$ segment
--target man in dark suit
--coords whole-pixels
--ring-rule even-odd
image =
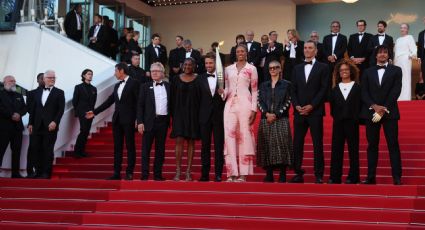
[[[107,35],[108,35],[107,31],[102,23],[102,16],[98,14],[97,13],[94,17],[94,25],[90,28],[88,36],[89,40],[89,44],[88,47],[96,51],[105,55],[107,55],[107,50],[105,47],[107,43]]]
[[[246,33],[246,39],[245,43],[248,49],[248,63],[257,67],[259,66],[261,58],[261,44],[258,42],[254,41],[254,32],[250,30],[249,29]]]
[[[289,81],[291,81],[291,76],[294,66],[300,64],[304,62],[304,56],[303,52],[304,46],[304,42],[299,39],[299,37],[298,32],[294,29],[289,29],[287,32],[288,40],[285,40],[284,48],[283,50],[283,54],[285,59],[284,64],[283,78]]]
[[[425,72],[425,30],[424,30],[420,32],[418,38],[418,46],[417,55],[420,65],[421,63],[421,70],[423,75]],[[423,19],[425,25],[425,16]]]
[[[154,180],[159,181],[165,180],[162,175],[162,170],[165,154],[165,144],[167,132],[169,125],[170,115],[169,117],[170,87],[169,83],[163,80],[165,76],[165,68],[161,63],[157,62],[152,64],[150,68],[153,82],[146,83],[141,86],[138,103],[137,114],[138,132],[143,135],[142,144],[142,171],[141,180],[148,180],[149,176],[149,167],[151,147],[155,140]]]
[[[0,162],[0,166],[2,165],[2,161],[6,150],[8,145],[10,144],[12,160],[12,173],[11,178],[22,178],[19,172],[20,168],[20,158],[22,139],[22,132],[24,128],[22,121],[22,116],[26,114],[27,111],[24,99],[22,95],[16,92],[16,81],[14,77],[9,75],[10,76],[5,76],[3,80],[4,90],[0,92]]]
[[[316,42],[309,41],[304,43],[304,49],[305,63],[295,66],[292,77],[292,100],[294,108],[294,168],[296,175],[291,181],[293,183],[300,183],[304,182],[302,164],[304,148],[304,139],[309,127],[312,138],[314,150],[314,172],[316,179],[315,183],[323,183],[324,165],[323,142],[323,117],[325,113],[324,101],[328,87],[329,68],[326,64],[318,62],[315,58],[317,51]]]
[[[394,42],[392,37],[385,33],[386,28],[388,24],[384,21],[379,21],[377,25],[378,34],[374,35],[370,40],[369,45],[369,53],[371,54],[370,59],[370,66],[375,66],[377,62],[376,59],[376,47],[383,45],[387,47],[388,47],[389,57],[389,62],[392,63],[393,57],[394,59],[393,52]]]
[[[323,42],[322,44],[319,39],[319,35],[317,31],[312,31],[310,35],[310,40],[316,42],[317,49],[316,60],[322,63],[327,63],[327,57],[325,57],[324,50]]]
[[[29,134],[29,142],[27,154],[27,178],[34,178],[36,175],[35,170],[37,159],[38,154],[33,152],[34,151],[31,150],[35,148],[31,147],[34,143],[33,138],[33,134]],[[27,109],[30,116],[31,116],[31,109],[35,100],[35,96],[38,88],[43,89],[44,87],[44,83],[43,79],[44,73],[39,73],[36,78],[37,79],[38,87],[35,89],[27,92]]]
[[[93,111],[89,111],[86,115],[86,118],[90,119],[107,109],[113,104],[115,104],[115,110],[112,119],[114,146],[114,173],[108,180],[121,180],[121,169],[123,154],[123,143],[125,137],[127,152],[127,159],[126,180],[132,180],[135,163],[136,154],[135,145],[135,126],[137,107],[137,102],[140,83],[128,76],[128,66],[124,63],[118,63],[115,67],[115,78],[120,81],[114,86],[113,93],[109,96],[107,100]]]
[[[199,119],[201,134],[202,145],[201,150],[202,171],[200,181],[209,181],[209,175],[211,164],[211,136],[214,135],[215,161],[215,177],[214,181],[218,182],[222,182],[222,175],[224,160],[223,152],[224,144],[224,135],[223,114],[225,102],[223,100],[218,91],[219,87],[216,75],[216,68],[215,64],[216,58],[216,54],[211,52],[206,55],[205,60],[205,65],[207,73],[201,75],[199,81],[200,108],[199,113]]]
[[[140,68],[140,55],[138,54],[133,54],[131,58],[131,64],[128,69],[129,71],[129,76],[140,83],[140,85],[142,85],[147,82],[150,81],[150,78],[146,76],[146,73],[144,69]]]
[[[347,47],[348,55],[352,61],[356,64],[360,71],[360,77],[363,72],[369,65],[369,59],[370,55],[369,51],[369,45],[371,38],[372,40],[373,35],[365,32],[367,26],[366,21],[362,19],[357,21],[356,24],[358,32],[350,35],[348,45]]]
[[[93,119],[85,119],[86,112],[94,110],[95,105],[97,97],[97,88],[90,84],[93,77],[93,71],[89,69],[85,69],[82,73],[82,79],[83,83],[75,86],[72,102],[74,109],[75,117],[78,117],[80,126],[80,132],[77,138],[74,148],[74,156],[78,158],[85,157],[89,156],[85,153],[85,148],[90,131]]]
[[[262,57],[265,57],[265,61],[263,71],[264,81],[270,80],[270,74],[268,68],[269,63],[272,61],[277,61],[282,64],[283,56],[283,44],[278,42],[277,41],[277,37],[278,35],[276,31],[271,31],[269,34],[269,41],[268,46],[263,46],[262,49]]]
[[[146,76],[150,77],[150,67],[153,63],[158,62],[159,62],[165,66],[167,62],[167,51],[165,46],[161,44],[161,39],[160,35],[155,33],[151,37],[151,44],[148,45],[145,49],[145,60]]]
[[[183,62],[185,58],[185,54],[186,52],[183,46],[183,37],[179,35],[175,38],[177,48],[171,50],[169,55],[169,59],[170,77],[175,76],[181,73],[181,68],[183,64]]]
[[[186,51],[184,59],[185,58],[192,58],[195,60],[196,64],[196,69],[195,67],[196,73],[200,74],[205,73],[205,69],[201,54],[198,50],[192,48],[192,43],[190,40],[186,39],[185,41],[184,39],[183,45]]]
[[[343,59],[345,53],[347,49],[347,37],[344,35],[340,34],[340,32],[341,26],[339,21],[333,21],[331,24],[331,34],[325,36],[323,40],[324,49],[324,53],[326,58],[327,59],[330,71],[329,81],[331,81],[332,77],[332,75],[336,62]]]
[[[368,174],[364,184],[376,184],[376,171],[378,160],[379,143],[381,126],[383,126],[390,157],[393,181],[396,186],[401,184],[402,169],[399,144],[398,139],[398,121],[400,117],[397,100],[401,92],[402,84],[402,71],[400,67],[389,64],[389,51],[386,46],[382,45],[376,48],[376,54],[377,65],[371,67],[365,70],[361,80],[362,96],[362,100],[363,104],[361,112],[361,118],[365,119],[366,123],[366,135],[368,142],[367,154],[368,158]]]
[[[67,14],[65,18],[64,24],[64,28],[66,33],[68,37],[69,38],[79,43],[81,41],[82,35],[83,22],[82,21],[82,8],[81,4],[76,4],[73,9],[69,12]]]
[[[51,177],[52,167],[54,156],[54,147],[57,137],[58,128],[64,112],[65,102],[64,91],[55,87],[54,86],[56,78],[54,71],[49,70],[44,73],[43,79],[44,83],[44,88],[38,88],[35,93],[34,101],[30,109],[29,125],[28,126],[29,133],[33,136],[32,152],[38,154],[36,166],[36,178],[48,179]]]
[[[114,20],[109,20],[108,22],[108,26],[110,30],[110,37],[111,35],[110,42],[110,55],[111,59],[116,60],[118,52],[119,39],[117,30],[114,29]]]

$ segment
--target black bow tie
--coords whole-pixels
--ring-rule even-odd
[[[50,91],[52,89],[50,88],[44,88],[44,90]]]
[[[380,69],[386,69],[386,66],[384,65],[380,66],[382,65],[377,65],[377,69],[379,70]]]
[[[207,74],[207,77],[211,77],[215,78],[215,75],[213,74]]]
[[[385,34],[378,34],[378,36],[385,36]]]
[[[358,33],[359,36],[363,36],[365,34],[363,33]]]
[[[155,85],[156,86],[161,86],[165,83],[161,82],[158,82],[160,83],[156,82]]]
[[[158,46],[154,46],[154,48],[161,48]]]
[[[332,36],[337,36],[339,34],[332,34]]]
[[[118,83],[120,84],[125,83],[125,80],[122,80]]]
[[[245,43],[247,43],[248,44],[253,42],[251,41],[249,41]]]
[[[305,61],[304,63],[305,65],[309,64],[312,65],[314,63],[311,61]]]

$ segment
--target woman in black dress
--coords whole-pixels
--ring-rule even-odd
[[[257,156],[257,165],[264,168],[266,171],[266,177],[264,178],[264,182],[274,182],[273,171],[276,169],[280,170],[279,182],[283,183],[286,182],[286,168],[293,165],[293,147],[289,121],[290,95],[290,84],[288,81],[280,79],[282,69],[280,63],[277,61],[273,61],[269,63],[269,71],[272,79],[261,84],[258,96],[258,106],[261,112],[261,118],[258,133]]]
[[[183,64],[183,73],[178,77],[174,78],[171,89],[172,106],[171,110],[172,120],[172,127],[171,138],[176,138],[176,145],[175,149],[176,155],[176,174],[174,178],[175,181],[179,181],[181,172],[181,163],[184,141],[185,139],[187,143],[187,157],[188,159],[186,175],[186,181],[192,181],[191,173],[191,169],[194,152],[194,148],[195,140],[200,139],[199,118],[198,120],[199,106],[199,97],[197,89],[198,85],[197,76],[195,72],[196,61],[192,58],[186,58]]]

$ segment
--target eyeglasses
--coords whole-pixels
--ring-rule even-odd
[[[149,72],[162,72],[164,71],[158,70],[152,70]]]
[[[271,66],[270,65],[269,70],[276,70],[280,69],[280,66]]]

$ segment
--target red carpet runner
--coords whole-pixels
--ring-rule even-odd
[[[287,228],[328,230],[335,229],[353,230],[362,229],[425,229],[425,123],[423,119],[424,102],[399,102],[402,119],[399,124],[399,134],[403,163],[403,186],[393,186],[390,174],[390,164],[384,136],[381,133],[380,159],[377,179],[379,184],[375,186],[361,185],[313,185],[312,150],[311,137],[307,138],[304,164],[307,171],[305,184],[266,184],[261,182],[264,175],[262,168],[255,168],[255,175],[249,177],[247,183],[183,182],[164,181],[166,182],[140,181],[140,154],[141,136],[137,136],[137,163],[134,181],[109,181],[103,180],[112,174],[112,128],[103,128],[89,140],[87,151],[91,156],[83,159],[76,159],[69,156],[57,159],[52,180],[22,180],[0,179],[0,199],[1,216],[0,229],[29,229],[33,230],[66,229],[133,229],[158,228],[225,229],[282,229]],[[174,174],[174,140],[167,140],[166,159],[164,167],[164,176],[170,180]],[[325,119],[325,136],[324,140],[326,164],[326,182],[329,171],[332,120],[328,115]],[[365,130],[362,126],[360,150],[361,176],[363,179],[367,171]],[[193,177],[198,180],[200,169],[200,143],[198,143],[193,170]],[[348,170],[348,159],[345,159],[344,172]],[[290,173],[288,179],[294,174]]]

